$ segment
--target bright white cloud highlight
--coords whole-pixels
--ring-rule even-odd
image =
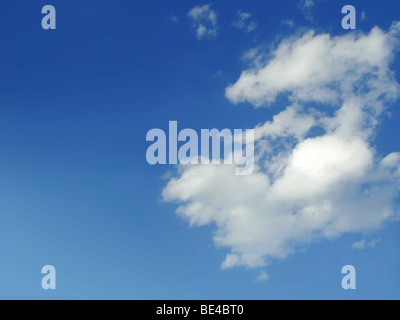
[[[257,107],[272,105],[280,94],[286,94],[292,103],[271,119],[255,127],[256,167],[253,174],[248,176],[236,176],[234,165],[181,167],[178,176],[171,178],[163,191],[163,200],[178,203],[177,212],[193,226],[215,225],[214,241],[216,245],[230,250],[220,268],[225,269],[238,266],[263,267],[275,259],[285,258],[299,247],[321,238],[334,238],[346,233],[368,232],[379,227],[384,223],[398,218],[397,200],[400,186],[400,152],[380,156],[371,144],[381,112],[398,97],[399,87],[390,68],[390,63],[398,43],[400,23],[396,23],[387,33],[376,27],[368,34],[359,33],[336,37],[310,32],[298,38],[287,38],[269,55],[270,59],[255,63],[253,68],[243,71],[238,80],[226,89],[226,97],[234,103],[247,102]],[[252,55],[254,62],[258,59],[257,55]]]

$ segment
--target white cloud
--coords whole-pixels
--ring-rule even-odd
[[[226,91],[226,97],[234,103],[247,101],[258,106],[274,102],[279,93],[291,93],[291,98],[296,101],[311,101],[325,103],[338,103],[340,98],[353,92],[359,80],[370,75],[376,75],[370,82],[363,83],[363,90],[378,86],[373,94],[377,94],[378,89],[382,90],[387,94],[392,94],[396,92],[398,86],[392,82],[387,72],[376,74],[375,69],[383,71],[387,66],[392,50],[390,42],[391,34],[396,30],[395,26],[390,34],[385,34],[378,28],[374,28],[368,35],[350,34],[339,37],[332,37],[328,34],[315,35],[314,32],[309,32],[298,39],[288,39],[282,42],[273,53],[274,57],[262,68],[245,70],[235,84],[228,87]],[[391,87],[385,89],[386,84]],[[339,90],[335,89],[339,85]]]
[[[373,239],[369,241],[364,240],[366,239],[362,239],[359,241],[355,242],[352,244],[352,248],[360,250],[368,248],[374,248],[376,245],[377,244],[381,242],[381,240],[379,239]]]
[[[239,261],[239,256],[234,254],[227,254],[225,259],[221,265],[221,268],[222,270],[230,268],[236,265]]]
[[[366,143],[360,139],[353,137],[343,138],[334,133],[318,137],[307,139],[297,144],[292,151],[282,176],[275,183],[271,192],[275,198],[285,200],[300,200],[323,196],[331,191],[331,188],[339,182],[354,181],[362,177],[372,163],[372,152]],[[307,184],[303,183],[307,180]]]
[[[256,29],[257,23],[251,20],[252,14],[247,12],[244,12],[239,10],[237,14],[237,18],[233,23],[234,26],[239,29],[244,30],[247,32],[250,32]]]
[[[250,49],[245,52],[241,57],[243,62],[249,65],[252,65],[257,68],[263,65],[265,57],[265,54],[261,45]]]
[[[394,177],[400,177],[400,153],[398,152],[393,152],[386,156],[382,161],[382,165],[388,170],[389,170]]]
[[[199,40],[206,38],[215,38],[217,35],[217,15],[215,11],[211,9],[210,4],[202,6],[197,6],[193,8],[189,11],[188,15],[191,19],[194,27],[196,31],[196,35]]]
[[[400,153],[394,152],[382,158],[371,144],[381,113],[388,104],[399,96],[399,87],[390,68],[390,63],[398,41],[400,23],[396,23],[387,33],[375,27],[368,35],[359,33],[336,37],[310,32],[300,37],[283,40],[276,50],[269,55],[270,59],[262,64],[255,62],[253,68],[243,71],[239,79],[226,89],[226,97],[234,103],[249,102],[256,106],[271,105],[280,94],[285,94],[292,100],[291,104],[272,119],[256,126],[255,131],[256,155],[256,166],[253,175],[236,177],[234,165],[187,166],[181,168],[178,176],[170,179],[163,191],[163,199],[178,203],[177,214],[188,220],[191,226],[215,225],[214,243],[230,250],[220,268],[225,269],[237,266],[260,267],[267,265],[271,260],[285,258],[298,247],[322,238],[334,238],[346,233],[368,232],[397,217],[399,212],[396,202],[400,185]],[[253,54],[254,61],[262,53]]]
[[[268,121],[263,124],[256,127],[255,130],[255,135],[256,141],[264,137],[272,137],[274,138],[279,137],[290,136],[292,135],[299,139],[305,135],[316,123],[315,119],[312,115],[302,114],[300,112],[300,107],[297,105],[293,105],[288,107],[283,111],[273,117],[273,121]]]

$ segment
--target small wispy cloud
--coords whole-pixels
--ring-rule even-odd
[[[262,282],[268,281],[270,278],[268,274],[263,270],[262,270],[257,278],[257,281]]]
[[[356,249],[361,250],[369,248],[374,248],[377,244],[381,242],[381,239],[373,239],[369,241],[367,241],[364,239],[361,240],[356,242],[355,241],[352,245],[352,248]]]
[[[251,18],[253,15],[253,14],[239,10],[237,14],[237,19],[233,22],[233,26],[241,30],[245,30],[246,32],[250,32],[256,29],[257,25],[257,23],[251,20]]]
[[[310,21],[313,20],[312,12],[313,8],[315,5],[314,0],[301,0],[299,3],[300,10],[301,10],[306,19]]]
[[[286,20],[282,20],[281,23],[281,24],[286,25],[290,27],[294,27],[294,23],[293,20],[285,19]]]
[[[364,10],[361,14],[361,21],[365,21],[367,18],[366,12]]]
[[[169,21],[175,24],[176,24],[180,21],[179,20],[178,16],[174,15],[172,15],[169,17]]]
[[[202,6],[197,6],[191,9],[188,13],[188,15],[191,19],[196,32],[197,39],[201,40],[207,38],[215,38],[217,35],[217,15],[215,11],[211,9],[211,5],[209,4]]]

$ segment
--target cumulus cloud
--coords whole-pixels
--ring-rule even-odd
[[[400,23],[395,23],[387,33],[376,27],[367,34],[360,33],[334,37],[327,34],[307,33],[297,38],[284,39],[274,51],[263,55],[270,59],[255,63],[251,69],[243,71],[238,80],[226,89],[226,97],[234,103],[247,102],[257,107],[273,105],[279,95],[286,95],[291,102],[286,108],[271,119],[255,127],[256,165],[253,175],[236,176],[234,165],[181,166],[177,176],[171,178],[162,193],[164,200],[178,203],[177,214],[188,220],[191,226],[215,225],[214,240],[216,246],[230,249],[220,268],[225,269],[238,266],[263,267],[275,259],[284,259],[299,247],[320,239],[335,238],[345,233],[369,232],[398,217],[397,201],[400,185],[400,153],[394,152],[387,155],[379,155],[372,142],[382,111],[398,98],[399,87],[389,66],[398,45]],[[253,59],[258,59],[255,53]]]
[[[196,31],[196,35],[199,40],[206,38],[215,38],[217,35],[217,15],[215,11],[211,9],[211,5],[208,4],[203,6],[197,6],[193,8],[189,11],[188,15],[191,19],[194,27]]]
[[[244,30],[247,32],[250,32],[256,29],[257,23],[251,20],[252,14],[247,12],[244,12],[239,10],[237,14],[237,19],[233,22],[233,26],[234,26],[239,29]]]
[[[397,84],[391,81],[390,74],[386,72],[376,75],[376,70],[385,71],[392,51],[391,41],[393,33],[399,28],[395,26],[389,34],[385,34],[381,29],[375,28],[367,35],[356,35],[352,33],[342,37],[332,37],[328,34],[315,35],[312,31],[297,39],[287,39],[280,44],[273,54],[274,58],[263,67],[244,71],[237,82],[226,89],[226,96],[234,103],[247,101],[258,106],[274,102],[279,93],[290,93],[293,100],[317,102],[335,104],[339,103],[339,98],[351,94],[356,90],[368,90],[372,87],[378,87],[370,96],[377,93],[378,89],[384,90],[386,95],[395,94],[397,89]],[[369,81],[360,81],[369,76],[375,76]],[[385,90],[386,85],[390,86]]]

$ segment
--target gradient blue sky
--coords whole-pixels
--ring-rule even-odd
[[[361,239],[362,235],[346,235],[334,240],[321,240],[268,267],[269,281],[257,282],[259,269],[238,268],[221,271],[220,265],[229,250],[215,247],[212,240],[213,227],[192,228],[174,213],[177,205],[161,202],[161,192],[166,183],[161,177],[173,167],[148,165],[145,156],[149,144],[145,140],[146,132],[153,128],[168,129],[168,120],[177,120],[179,125],[198,130],[202,128],[252,128],[259,123],[272,118],[276,111],[268,108],[253,109],[249,104],[235,106],[224,97],[225,88],[236,80],[245,67],[240,57],[250,48],[310,28],[335,35],[347,33],[341,27],[341,7],[349,1],[316,0],[311,20],[306,18],[295,1],[192,1],[107,1],[99,0],[75,1],[18,1],[1,2],[0,37],[0,298],[77,299],[349,299],[400,299],[400,246],[399,223],[391,223],[368,235],[367,239],[378,238],[382,241],[372,249],[354,250],[350,244]],[[375,24],[387,31],[393,21],[400,19],[400,1],[351,1],[356,6],[358,18],[364,10],[368,19],[358,22],[358,30],[368,32]],[[400,150],[400,112],[398,102],[391,107],[391,117],[383,117],[374,143],[379,152],[386,154]],[[198,41],[187,14],[192,7],[209,3],[218,15],[218,37]],[[54,5],[57,11],[57,29],[49,32],[41,29],[41,7],[47,4]],[[346,291],[341,288],[341,267],[348,263],[357,268],[357,290]],[[251,13],[258,27],[249,34],[232,26],[239,9]],[[47,264],[55,265],[57,272],[57,289],[45,291],[41,287],[41,267]],[[280,22],[285,19],[294,20],[294,29]],[[400,65],[398,56],[391,67],[397,71]],[[179,17],[177,24],[170,21],[171,16]]]

